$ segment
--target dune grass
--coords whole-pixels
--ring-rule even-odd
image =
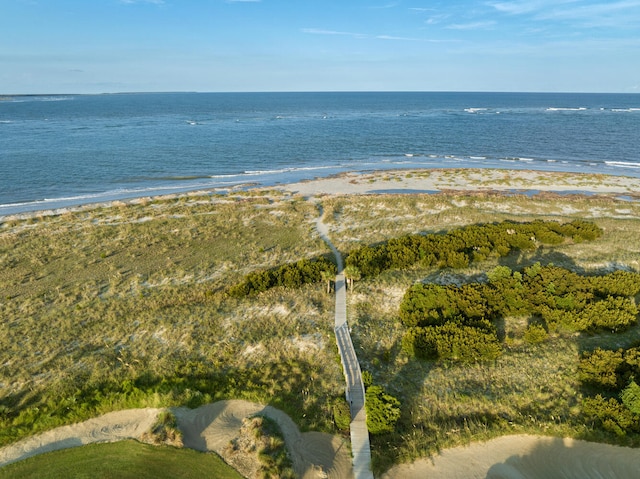
[[[193,479],[199,478],[224,479],[239,479],[243,477],[229,466],[218,455],[211,453],[202,453],[189,449],[180,449],[167,446],[152,446],[129,440],[114,443],[94,444],[40,455],[0,468],[0,479],[18,478],[27,479],[90,479],[154,479],[158,478]]]
[[[243,398],[271,404],[287,411],[301,428],[335,432],[331,409],[334,399],[343,396],[344,384],[333,332],[333,298],[324,292],[324,284],[308,285],[299,290],[277,288],[246,299],[230,298],[222,292],[248,272],[329,252],[312,227],[319,210],[311,202],[272,192],[224,197],[192,196],[3,222],[0,231],[0,445],[58,425],[73,422],[116,409],[147,406],[198,405],[218,399]],[[464,366],[409,360],[400,350],[401,327],[396,314],[404,291],[416,281],[457,282],[477,278],[497,264],[489,261],[464,270],[423,270],[389,271],[373,279],[357,282],[349,298],[348,315],[359,360],[376,382],[402,401],[402,417],[395,433],[373,439],[376,470],[384,470],[392,463],[426,455],[444,447],[511,432],[542,433],[611,441],[580,421],[579,404],[582,395],[574,373],[579,352],[603,344],[620,347],[640,339],[638,327],[622,335],[559,336],[536,346],[521,340],[527,318],[508,318],[504,327],[510,332],[505,354],[493,364]],[[536,261],[549,262],[583,273],[625,267],[640,270],[640,204],[605,198],[564,197],[556,198],[453,193],[437,195],[393,195],[321,198],[331,237],[341,252],[408,233],[443,231],[470,223],[541,219],[596,221],[605,234],[594,242],[563,245],[504,258],[500,262],[516,269]]]
[[[191,197],[83,211],[56,216],[6,222],[0,226],[0,341],[0,443],[5,443],[35,432],[116,409],[145,406],[198,405],[212,400],[239,397],[276,405],[301,418],[300,426],[331,430],[330,401],[343,390],[341,372],[333,350],[331,298],[319,283],[300,291],[277,289],[251,299],[239,300],[226,296],[222,290],[253,269],[269,267],[327,252],[313,227],[318,208],[299,199],[281,196],[242,195],[237,197]]]
[[[583,274],[609,271],[620,268],[640,269],[640,245],[637,240],[640,230],[640,205],[608,198],[571,196],[549,198],[545,195],[535,197],[456,193],[448,195],[369,196],[327,199],[326,216],[341,250],[348,251],[356,246],[384,241],[405,233],[437,232],[468,224],[508,220],[525,221],[536,219],[567,221],[582,219],[593,221],[604,230],[604,235],[595,241],[544,248],[474,265],[464,270],[416,269],[386,272],[375,278],[359,281],[348,298],[348,315],[355,347],[363,369],[372,373],[374,383],[379,384],[402,401],[402,417],[394,434],[371,437],[375,471],[384,471],[393,464],[426,456],[443,448],[506,434],[528,433],[570,437],[636,446],[640,443],[638,436],[616,437],[587,425],[581,413],[582,389],[576,374],[580,353],[599,346],[614,349],[630,346],[640,341],[640,327],[636,326],[623,334],[557,335],[542,344],[532,345],[524,340],[528,317],[505,318],[504,354],[493,363],[468,365],[410,359],[401,349],[403,329],[398,318],[399,305],[406,290],[417,281],[460,284],[483,279],[485,272],[500,264],[519,269],[539,261],[544,264],[552,263]]]

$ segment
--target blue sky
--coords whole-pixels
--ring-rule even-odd
[[[525,91],[640,92],[640,0],[455,0],[429,1],[407,0],[0,0],[0,93],[90,93],[132,91],[462,91]]]

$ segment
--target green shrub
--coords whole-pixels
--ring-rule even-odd
[[[405,333],[402,343],[403,350],[409,354],[423,359],[460,361],[461,362],[473,362],[493,360],[500,356],[502,351],[500,343],[494,330],[489,332],[479,328],[457,324],[452,321],[441,326],[411,328]]]
[[[366,389],[373,384],[373,377],[371,372],[364,370],[366,371],[362,371],[362,379],[365,390]]]
[[[470,225],[444,234],[416,235],[408,235],[374,246],[367,245],[350,252],[346,259],[346,264],[358,267],[364,277],[375,276],[388,269],[398,269],[407,268],[419,263],[424,267],[437,265],[441,268],[462,268],[468,266],[471,261],[480,261],[492,256],[497,257],[505,256],[514,251],[535,249],[538,243],[551,244],[559,244],[567,238],[571,238],[575,241],[591,240],[600,236],[603,232],[595,224],[579,221],[562,225],[555,222],[534,221],[529,223],[519,223],[506,221],[498,224]]]
[[[594,290],[602,297],[613,296],[634,297],[640,293],[640,274],[633,272],[618,270],[607,275],[594,277],[591,278]]]
[[[576,321],[580,326],[582,330],[594,331],[603,329],[612,331],[613,332],[624,331],[637,322],[637,317],[638,311],[633,299],[620,297],[613,297],[609,296],[604,300],[588,304],[577,317]]]
[[[548,336],[548,332],[546,330],[542,325],[538,324],[529,325],[524,334],[523,338],[525,342],[532,345],[541,343],[547,340]]]
[[[394,431],[395,426],[401,415],[400,402],[394,397],[386,393],[381,386],[372,385],[367,390],[365,396],[365,403],[367,418],[367,427],[370,433],[375,435],[380,434],[390,433]]]
[[[304,259],[300,260],[295,263],[286,264],[273,269],[255,271],[247,274],[243,281],[229,288],[227,291],[229,295],[239,298],[262,292],[274,287],[279,287],[296,288],[306,284],[319,282],[323,281],[323,272],[330,271],[334,276],[337,272],[337,266],[324,257],[313,259]]]
[[[597,388],[603,388],[609,390],[616,390],[619,386],[618,372],[621,368],[624,362],[622,350],[612,351],[598,348],[590,353],[585,353],[579,363],[578,372],[578,377],[581,382],[586,385]]]
[[[597,422],[606,430],[614,433],[619,436],[625,436],[628,431],[638,430],[639,423],[638,416],[635,417],[629,409],[613,398],[606,399],[600,394],[592,398],[585,398],[583,401],[583,411],[586,417]]]
[[[341,431],[348,431],[350,428],[351,418],[350,409],[346,399],[340,398],[335,401],[332,408],[334,421],[337,429]]]
[[[640,415],[640,386],[633,380],[631,380],[626,388],[622,392],[620,396],[623,403],[632,413],[636,415]]]

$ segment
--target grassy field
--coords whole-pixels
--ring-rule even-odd
[[[18,478],[27,479],[139,479],[163,477],[181,479],[209,478],[214,479],[242,479],[240,475],[214,453],[201,453],[188,449],[179,449],[166,446],[152,446],[132,441],[123,441],[118,443],[97,444],[40,455],[17,463],[11,464],[0,469],[0,479]]]
[[[58,425],[85,419],[111,410],[145,406],[197,405],[223,398],[243,398],[268,403],[287,411],[302,428],[334,432],[330,404],[344,393],[344,385],[333,333],[333,299],[320,283],[295,290],[277,288],[247,299],[230,298],[223,290],[251,271],[329,252],[313,228],[318,208],[302,199],[278,193],[251,193],[227,197],[197,195],[3,222],[0,231],[0,445]],[[396,314],[403,294],[414,281],[460,282],[477,278],[498,263],[488,262],[463,270],[423,270],[391,271],[371,280],[357,282],[348,304],[353,337],[363,368],[402,401],[403,416],[395,434],[372,440],[377,470],[385,469],[390,463],[422,456],[443,447],[511,432],[543,433],[612,441],[578,420],[581,394],[575,373],[578,353],[601,344],[619,348],[640,339],[638,327],[620,336],[558,336],[536,347],[521,341],[526,318],[506,318],[506,353],[493,364],[464,366],[409,360],[398,347],[402,330]],[[332,239],[341,252],[408,233],[444,231],[464,224],[538,218],[565,221],[586,218],[604,229],[604,235],[594,242],[560,245],[499,260],[515,269],[538,261],[560,265],[583,273],[627,267],[640,271],[640,204],[604,198],[456,194],[325,197],[321,201]]]
[[[312,227],[318,208],[295,198],[244,194],[233,198],[197,197],[119,206],[4,223],[0,227],[0,383],[0,444],[60,424],[81,420],[114,409],[145,406],[196,405],[221,398],[238,397],[271,403],[302,419],[300,426],[331,430],[330,400],[342,392],[341,368],[335,360],[331,297],[318,284],[301,291],[274,290],[255,298],[240,300],[227,297],[222,291],[252,269],[270,267],[328,251]]]

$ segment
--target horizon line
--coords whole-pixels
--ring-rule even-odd
[[[217,91],[195,90],[140,90],[138,91],[123,91],[88,93],[73,92],[61,93],[0,93],[0,101],[8,97],[51,96],[66,96],[70,95],[77,96],[123,95],[142,94],[280,94],[303,93],[307,94],[330,93],[484,93],[507,94],[517,93],[518,94],[611,94],[632,95],[640,93],[639,91],[620,92],[618,91],[565,91],[519,90],[221,90]]]

